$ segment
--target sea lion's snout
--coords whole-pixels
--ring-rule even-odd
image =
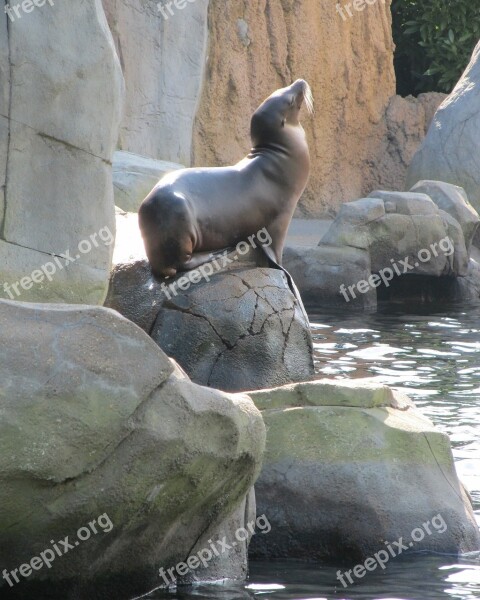
[[[297,108],[300,109],[304,101],[307,109],[310,114],[313,114],[314,110],[314,106],[313,97],[312,91],[307,81],[303,79],[298,79],[292,84],[291,89],[296,96],[296,100]]]
[[[297,126],[299,125],[299,117],[300,111],[304,103],[309,113],[313,115],[313,95],[310,87],[307,81],[303,79],[298,79],[288,87],[282,88],[276,91],[263,102],[255,112],[252,118],[251,129],[251,134],[252,140],[258,144],[262,137],[265,129],[269,129],[271,138],[271,132],[279,127],[284,128],[286,124]]]

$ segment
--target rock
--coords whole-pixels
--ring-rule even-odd
[[[128,212],[137,212],[140,205],[148,194],[163,176],[175,170],[183,168],[182,165],[151,159],[128,152],[122,151],[118,151],[114,153],[113,166],[113,179],[115,198],[115,205]]]
[[[2,347],[0,412],[0,562],[9,572],[27,562],[67,535],[74,545],[79,530],[97,520],[97,532],[69,552],[69,557],[57,557],[50,570],[45,567],[10,588],[6,580],[0,578],[1,598],[49,597],[70,600],[81,598],[126,599],[139,596],[163,584],[158,569],[174,567],[197,549],[199,540],[237,525],[246,513],[245,500],[258,474],[264,447],[264,427],[260,414],[247,396],[226,394],[194,385],[176,369],[154,342],[133,324],[109,309],[77,306],[25,304],[1,301],[0,306],[0,331]],[[215,565],[218,577],[240,577],[246,570],[245,545]],[[81,537],[87,539],[84,528]]]
[[[323,307],[344,305],[345,297],[341,292],[341,286],[351,286],[362,280],[367,280],[371,276],[369,255],[367,251],[350,247],[337,247],[321,245],[317,247],[288,246],[284,249],[283,265],[289,272],[294,274],[294,280],[300,292],[305,305],[313,310]],[[355,298],[349,296],[350,307],[360,308],[366,310],[374,310],[377,306],[377,299],[376,290],[372,286],[366,294],[357,293]]]
[[[455,277],[461,277],[467,275],[469,264],[469,254],[467,250],[463,231],[458,221],[451,216],[451,214],[439,209],[439,213],[443,220],[444,226],[446,227],[448,239],[449,252],[453,252],[449,258],[451,261],[451,273],[455,279]],[[441,252],[442,248],[437,245],[437,251]]]
[[[389,288],[382,286],[378,289],[378,300],[396,305],[396,307],[408,312],[416,311],[420,305],[427,306],[433,304],[437,306],[444,304],[477,302],[480,298],[480,251],[472,246],[472,254],[465,274],[457,277],[452,276],[438,277],[428,276],[398,277],[389,282]],[[444,213],[445,220],[451,220],[452,227],[449,231],[449,235],[453,241],[461,238],[460,227],[450,214]]]
[[[123,80],[113,42],[99,1],[89,0],[82,2],[64,2],[37,8],[26,18],[19,18],[7,28],[7,15],[2,20],[0,39],[0,73],[3,83],[0,95],[0,227],[0,281],[15,285],[48,263],[69,251],[75,259],[57,268],[50,282],[44,275],[41,283],[24,280],[18,294],[1,290],[1,296],[29,301],[102,303],[105,297],[113,247],[102,242],[87,252],[78,250],[102,229],[114,232],[114,212],[111,161],[117,139],[123,95]]]
[[[435,115],[433,122],[422,145],[412,160],[407,177],[407,189],[422,180],[441,180],[463,188],[475,210],[480,211],[480,154],[479,150],[480,128],[480,42],[475,49],[471,61],[454,90],[442,104]]]
[[[218,582],[224,580],[227,573],[229,580],[244,582],[248,575],[248,549],[252,535],[252,530],[257,529],[257,523],[255,493],[252,487],[250,492],[234,513],[227,518],[215,531],[209,530],[205,532],[197,542],[195,547],[189,555],[194,555],[206,548],[211,550],[210,542],[214,540],[214,546],[220,551],[218,556],[212,551],[212,558],[208,563],[208,568],[201,568],[188,574],[180,579],[182,585],[197,584],[203,582]],[[216,542],[223,539],[230,547],[229,551],[222,551],[222,546]],[[263,524],[263,520],[260,516],[261,524]]]
[[[411,190],[411,192],[427,194],[439,208],[448,213],[459,223],[462,229],[467,250],[469,252],[480,222],[479,215],[471,205],[463,188],[439,181],[419,181]]]
[[[374,382],[358,380],[352,381],[322,380],[249,393],[262,413],[267,427],[267,445],[262,472],[256,485],[257,511],[267,513],[272,529],[268,536],[254,536],[249,554],[256,559],[300,559],[347,562],[353,566],[385,548],[384,542],[392,542],[402,537],[407,544],[412,540],[411,552],[426,551],[454,554],[480,550],[480,536],[469,498],[456,474],[449,439],[418,411],[406,396]],[[429,521],[431,536],[423,530],[423,540],[419,531]]]
[[[217,259],[218,269],[212,265],[207,280],[200,270],[183,273],[175,279],[156,282],[146,261],[137,261],[115,267],[106,304],[143,328],[169,356],[173,357],[196,383],[228,391],[239,391],[252,388],[262,388],[311,378],[314,373],[311,332],[306,314],[289,288],[286,276],[281,270],[256,266],[261,262],[249,255],[237,262],[234,252],[225,259],[233,261],[231,266],[223,266],[224,259]]]
[[[463,302],[470,301],[478,301],[480,298],[480,266],[479,257],[470,258],[468,271],[465,277],[456,279],[454,283],[452,295],[453,301]]]
[[[346,246],[368,251],[370,257],[372,273],[378,273],[385,269],[394,269],[396,263],[398,271],[392,271],[394,276],[406,274],[439,277],[449,275],[458,276],[465,275],[468,267],[468,254],[460,225],[437,207],[430,197],[425,194],[397,192],[373,191],[368,199],[362,199],[342,205],[337,218],[322,239],[321,244],[341,247]],[[408,259],[408,268],[401,262]],[[454,244],[448,237],[451,232]]]
[[[103,0],[108,20],[122,64],[127,90],[125,113],[121,128],[119,144],[121,149],[145,156],[187,165],[191,165],[192,133],[206,67],[208,30],[207,25],[209,0],[199,0],[183,2],[183,11],[173,7],[174,15],[166,13],[167,19],[161,14],[159,0],[144,0],[140,3],[127,0]]]
[[[209,283],[199,283],[190,293],[182,294],[165,303],[159,313],[152,331],[152,337],[164,351],[177,360],[196,383],[229,391],[241,391],[251,387],[260,388],[269,386],[274,382],[300,381],[312,377],[314,372],[309,326],[288,287],[286,279],[282,272],[274,269],[254,269],[219,275]]]
[[[343,204],[336,218],[324,233],[318,247],[297,246],[285,248],[284,265],[292,273],[307,306],[314,311],[346,302],[363,310],[376,310],[377,301],[429,303],[435,298],[462,300],[470,300],[477,297],[477,272],[470,261],[470,254],[476,249],[472,242],[478,230],[479,217],[469,203],[463,189],[441,182],[426,181],[418,183],[410,192],[391,192],[378,190],[371,193],[370,197]]]
[[[371,189],[376,188],[388,190],[403,189],[405,184],[406,175],[413,157],[423,141],[433,118],[434,114],[447,95],[433,92],[431,93],[421,94],[417,97],[409,96],[405,98],[397,95],[390,99],[385,115],[387,133],[379,145],[379,153],[375,167],[375,183],[364,192],[369,193]]]
[[[112,272],[109,291],[104,306],[114,309],[141,328],[150,335],[156,320],[158,312],[166,298],[160,287],[156,283],[152,276],[149,261],[145,260],[123,264],[115,265]]]

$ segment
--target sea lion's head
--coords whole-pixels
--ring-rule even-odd
[[[251,136],[254,147],[261,146],[266,146],[276,143],[282,144],[285,139],[285,135],[292,128],[301,128],[300,121],[300,112],[304,102],[309,113],[313,114],[313,95],[309,85],[304,79],[299,79],[288,87],[277,90],[263,102],[255,112],[251,121]]]

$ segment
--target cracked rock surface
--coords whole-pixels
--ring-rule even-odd
[[[105,227],[115,231],[111,160],[117,140],[123,94],[123,76],[100,0],[64,0],[53,5],[47,4],[12,22],[2,10],[0,24],[0,281],[15,283],[67,251],[78,258],[64,268],[57,268],[52,282],[45,279],[27,289],[21,288],[20,300],[29,301],[101,304],[105,297],[113,248],[102,243],[87,252],[78,252],[78,244]],[[1,287],[1,297],[11,298]]]
[[[259,472],[266,435],[261,415],[246,395],[230,395],[194,385],[144,332],[111,309],[77,306],[28,304],[0,301],[1,362],[0,367],[0,563],[9,570],[17,568],[50,546],[50,540],[77,539],[77,530],[106,512],[113,524],[111,532],[99,532],[53,563],[52,568],[36,571],[12,589],[0,579],[1,598],[41,598],[46,588],[49,598],[76,599],[128,600],[163,584],[157,570],[171,567],[199,550],[212,535],[230,535],[255,510],[250,491]],[[243,578],[246,572],[246,545],[240,545],[230,554],[222,555],[208,576]],[[205,574],[194,573],[199,580]]]
[[[470,63],[455,88],[442,104],[436,113],[425,140],[413,159],[408,172],[407,181],[407,189],[422,179],[441,180],[464,188],[470,201],[476,210],[480,212],[480,154],[479,150],[480,128],[480,42],[475,49]]]
[[[195,383],[228,391],[241,391],[247,389],[257,389],[309,379],[314,375],[311,332],[303,311],[289,287],[285,274],[281,270],[259,267],[247,259],[214,274],[209,281],[202,279],[183,292],[177,285],[184,273],[171,281],[156,282],[152,277],[148,263],[141,261],[117,265],[113,272],[107,304],[146,330],[162,349],[179,363]]]
[[[411,546],[413,551],[426,550],[453,554],[480,550],[480,536],[469,497],[456,474],[449,438],[435,427],[404,394],[370,380],[341,381],[333,380],[319,380],[248,393],[261,411],[267,428],[267,444],[261,476],[255,485],[258,515],[267,510],[272,529],[268,536],[254,536],[250,550],[251,556],[262,559],[289,558],[358,563],[385,547],[383,542],[398,540],[401,536],[408,545],[413,530],[440,514],[448,528],[442,534],[431,527],[432,534]]]

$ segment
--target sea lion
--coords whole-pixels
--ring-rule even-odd
[[[313,112],[313,99],[310,87],[306,81],[299,79],[289,86],[276,91],[261,104],[251,119],[251,138],[253,147],[248,155],[234,166],[211,168],[193,168],[178,170],[162,178],[143,202],[139,210],[139,224],[153,274],[158,277],[173,277],[180,271],[190,270],[209,260],[210,253],[221,249],[233,247],[266,227],[273,243],[263,248],[271,263],[281,266],[285,237],[295,209],[308,181],[310,169],[310,156],[304,130],[299,121],[299,114],[304,102],[309,112]]]

